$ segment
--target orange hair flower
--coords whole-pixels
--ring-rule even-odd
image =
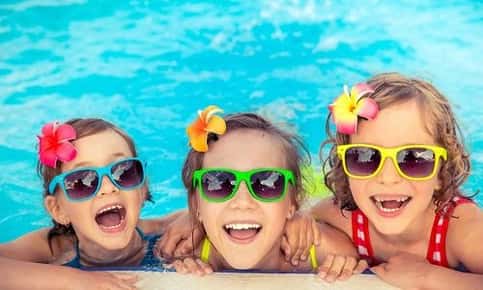
[[[190,144],[195,151],[202,152],[208,152],[208,133],[215,133],[219,135],[224,134],[226,130],[226,124],[223,118],[214,115],[219,112],[223,112],[220,108],[214,105],[210,105],[202,111],[198,111],[198,118],[192,123],[188,126],[187,131],[188,136]]]

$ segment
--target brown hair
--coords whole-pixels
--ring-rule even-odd
[[[424,80],[409,78],[397,73],[383,73],[373,77],[366,82],[375,90],[366,97],[374,99],[381,110],[395,104],[402,103],[414,99],[422,109],[427,131],[434,137],[436,143],[447,150],[448,155],[439,172],[439,178],[442,188],[434,190],[433,201],[438,211],[456,195],[462,195],[460,188],[470,173],[470,165],[469,156],[464,147],[461,130],[458,125],[448,99],[432,85]],[[335,137],[331,132],[329,126],[330,114],[326,122],[326,128],[328,139],[322,144],[320,154],[323,161],[326,186],[334,193],[336,202],[341,209],[352,210],[357,208],[349,187],[348,179],[343,170],[341,162],[336,153],[336,145],[348,144],[350,136],[336,132]],[[324,161],[322,155],[322,149],[327,144],[331,145],[328,157]]]
[[[285,153],[287,168],[292,171],[295,177],[295,189],[292,197],[297,210],[301,203],[305,198],[305,194],[302,185],[302,177],[300,167],[305,163],[310,163],[310,155],[299,137],[280,128],[264,118],[254,113],[240,113],[225,116],[224,119],[226,123],[226,133],[242,129],[247,129],[258,130],[269,134],[279,140]],[[204,153],[198,152],[191,149],[188,154],[185,160],[182,171],[182,180],[188,192],[188,201],[190,213],[193,218],[193,222],[197,222],[196,216],[196,210],[192,204],[193,196],[197,192],[192,180],[194,171],[202,168]],[[209,134],[208,139],[208,144],[215,142],[221,137],[215,134]]]
[[[122,130],[113,124],[102,119],[90,118],[80,119],[82,118],[77,118],[66,121],[65,124],[71,125],[75,129],[76,135],[76,139],[78,139],[106,131],[111,130],[117,133],[125,140],[134,157],[137,157],[137,153],[133,139]],[[62,173],[61,166],[61,162],[57,163],[55,168],[43,165],[38,161],[37,168],[37,172],[43,181],[43,194],[44,198],[49,195],[48,188],[50,183],[54,177]],[[59,235],[71,235],[75,240],[76,238],[75,232],[71,224],[65,225],[58,223],[52,218],[53,226],[49,231],[48,236],[49,246],[53,237]],[[149,189],[146,196],[146,201],[152,201]]]

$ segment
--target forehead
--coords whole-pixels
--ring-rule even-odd
[[[210,143],[208,152],[204,154],[203,165],[204,168],[223,167],[241,170],[247,170],[255,168],[270,167],[286,167],[286,156],[280,139],[268,133],[259,130],[249,129],[238,129],[221,136],[218,141]]]
[[[428,128],[432,128],[434,124],[429,124],[431,118],[423,116],[423,110],[414,98],[405,102],[393,104],[379,111],[377,117],[373,120],[365,121],[361,121],[358,126],[357,133],[351,136],[351,143],[365,143],[389,147],[398,146],[408,144],[435,144],[435,137],[429,132]]]
[[[66,163],[65,170],[77,167],[80,165],[86,165],[84,166],[93,165],[100,166],[111,162],[116,159],[123,156],[126,157],[131,157],[133,153],[131,151],[128,144],[124,138],[116,132],[112,130],[106,130],[104,131],[77,139],[73,143],[77,151],[76,158],[70,162]]]

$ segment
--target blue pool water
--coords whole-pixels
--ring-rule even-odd
[[[374,73],[396,71],[429,79],[450,98],[461,123],[472,158],[472,176],[465,185],[466,192],[475,192],[483,183],[483,161],[482,98],[483,5],[481,1],[404,1],[368,1],[362,6],[354,6],[352,1],[157,1],[127,1],[45,0],[2,1],[0,7],[0,242],[9,240],[34,229],[49,225],[50,221],[43,208],[39,180],[35,173],[36,151],[36,135],[45,122],[81,116],[94,116],[106,118],[118,124],[136,138],[141,154],[148,160],[155,203],[147,205],[142,212],[144,217],[158,216],[185,206],[186,201],[180,178],[181,165],[188,148],[184,128],[195,116],[196,110],[210,104],[219,104],[226,112],[258,111],[276,120],[291,122],[305,139],[317,165],[318,146],[323,138],[323,126],[329,102],[340,93],[343,85],[362,81]],[[483,206],[483,196],[478,195],[478,203]]]

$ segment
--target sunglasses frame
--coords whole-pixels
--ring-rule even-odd
[[[64,193],[71,202],[78,202],[87,200],[92,198],[97,195],[100,189],[102,182],[103,177],[107,176],[114,186],[122,190],[131,190],[139,188],[143,186],[146,178],[146,165],[144,161],[139,158],[126,158],[118,160],[101,167],[82,167],[76,168],[72,170],[64,172],[54,177],[52,181],[49,183],[48,194],[53,195],[58,184]],[[65,187],[65,178],[69,175],[80,171],[84,171],[86,170],[95,171],[99,178],[96,189],[93,192],[93,193],[83,198],[72,198],[68,193]],[[117,183],[112,176],[111,169],[118,164],[127,161],[138,161],[141,165],[143,172],[142,180],[138,185],[127,187],[125,187]]]
[[[295,183],[295,178],[293,172],[290,170],[282,168],[258,168],[247,171],[239,171],[227,168],[203,168],[195,171],[193,175],[193,187],[196,188],[199,184],[199,191],[201,196],[208,202],[217,202],[219,203],[227,201],[234,197],[237,192],[242,181],[244,181],[251,196],[258,201],[263,202],[276,202],[282,200],[286,194],[289,181],[294,187]],[[284,178],[283,192],[278,197],[271,199],[260,197],[253,189],[249,178],[254,174],[265,171],[273,171],[281,174]],[[235,177],[235,185],[233,188],[232,192],[223,198],[213,198],[208,196],[204,191],[202,184],[202,178],[205,174],[214,171],[232,173]]]
[[[385,162],[386,158],[390,158],[394,165],[398,174],[406,179],[414,181],[421,181],[428,180],[434,177],[439,167],[440,157],[447,161],[447,150],[440,146],[435,145],[413,144],[387,148],[369,144],[364,144],[351,144],[337,145],[337,154],[342,163],[345,174],[350,177],[357,179],[366,179],[371,178],[379,174],[382,169]],[[397,161],[397,153],[402,150],[411,148],[419,148],[431,150],[434,154],[434,158],[435,158],[433,170],[428,176],[420,177],[412,177],[405,174],[401,169]],[[356,147],[362,147],[374,149],[380,152],[381,156],[381,160],[376,170],[371,174],[366,176],[354,175],[348,171],[346,161],[346,151]]]

